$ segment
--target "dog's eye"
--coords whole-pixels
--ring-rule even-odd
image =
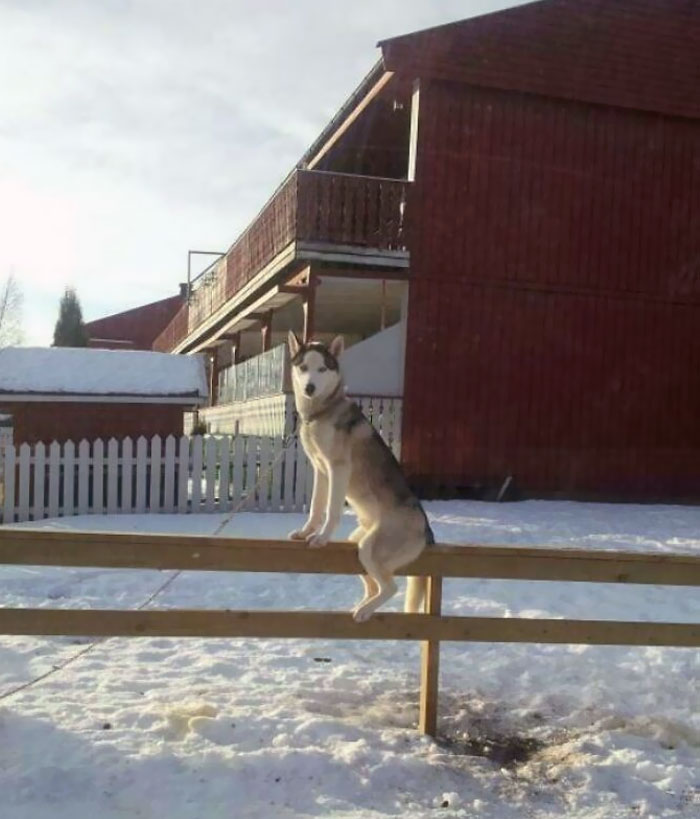
[[[322,373],[327,371],[327,367],[323,366],[321,367],[319,367],[318,372]]]
[[[308,371],[308,369],[307,365],[303,364],[299,366],[299,368],[300,372],[304,373]]]

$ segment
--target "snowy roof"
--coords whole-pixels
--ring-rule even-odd
[[[8,347],[0,350],[0,395],[63,395],[86,396],[117,396],[137,399],[147,397],[186,397],[197,403],[208,395],[208,391],[203,358],[199,356],[183,356],[149,351],[109,350],[82,348],[52,348]]]

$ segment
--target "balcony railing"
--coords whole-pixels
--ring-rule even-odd
[[[290,391],[289,359],[286,345],[280,345],[270,350],[224,370],[219,374],[218,395],[217,403],[222,404],[243,401],[275,395]]]
[[[220,262],[194,282],[188,309],[181,311],[155,342],[154,349],[171,350],[224,304],[292,242],[373,249],[379,252],[405,250],[404,213],[407,185],[405,181],[299,169],[288,178]]]

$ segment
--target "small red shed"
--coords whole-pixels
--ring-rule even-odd
[[[204,360],[199,356],[186,357],[154,352],[63,348],[32,348],[12,347],[0,350],[0,414],[10,417],[13,443],[58,442],[161,435],[181,435],[183,430],[183,414],[206,403],[208,394]]]

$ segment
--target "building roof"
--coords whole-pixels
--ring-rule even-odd
[[[414,77],[452,80],[478,85],[700,119],[700,0],[542,0],[532,3],[379,42],[387,70],[408,73]]]
[[[120,397],[126,402],[155,398],[172,402],[177,399],[188,405],[203,402],[208,393],[204,362],[200,356],[183,356],[147,351],[106,350],[85,348],[53,348],[9,347],[0,350],[0,395],[20,400],[20,396],[59,396],[65,400],[69,396],[100,399]]]
[[[345,120],[348,115],[368,93],[385,71],[383,62],[380,58],[374,64],[370,70],[363,78],[311,145],[305,152],[296,167],[305,168],[335,131]]]
[[[155,339],[169,323],[185,301],[186,295],[183,293],[140,306],[85,323],[90,339],[89,346],[98,348],[135,349],[150,350]]]

